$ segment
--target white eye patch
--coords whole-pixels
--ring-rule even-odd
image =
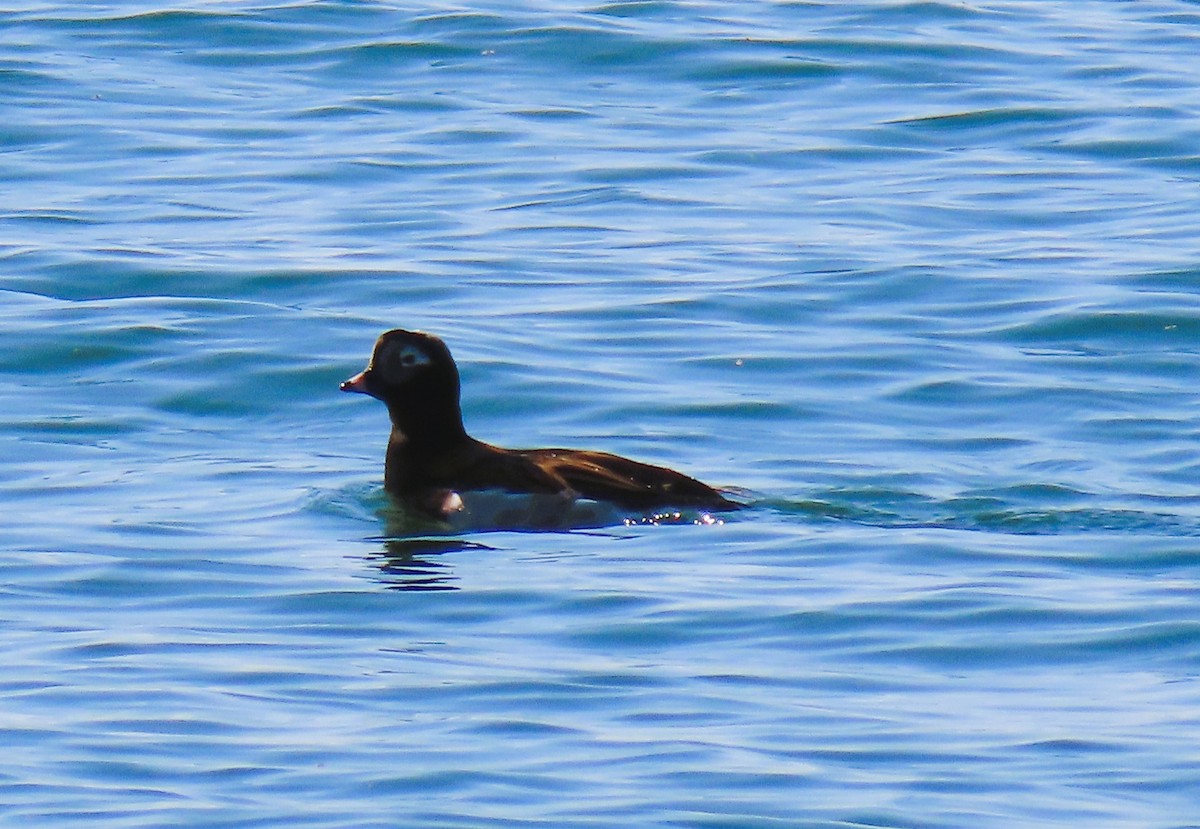
[[[423,350],[411,345],[407,345],[401,351],[398,357],[399,363],[406,367],[412,367],[426,365],[431,362],[429,357]]]
[[[425,351],[413,344],[405,344],[400,346],[388,349],[382,356],[384,365],[394,372],[400,372],[431,364],[431,359]]]

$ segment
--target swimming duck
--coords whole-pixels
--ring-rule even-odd
[[[448,348],[440,338],[427,333],[397,329],[380,335],[367,368],[341,384],[341,391],[367,394],[386,404],[392,425],[385,461],[385,491],[435,517],[446,518],[463,507],[461,493],[488,490],[551,496],[550,500],[568,506],[578,498],[613,504],[623,509],[645,511],[667,508],[693,508],[705,510],[733,510],[741,506],[706,484],[675,471],[603,452],[554,448],[538,449],[504,449],[475,439],[466,433],[461,416],[459,371]]]

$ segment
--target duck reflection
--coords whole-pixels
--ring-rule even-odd
[[[552,504],[557,510],[546,509],[537,497],[485,491],[464,493],[463,506],[450,520],[437,519],[399,499],[391,498],[376,511],[385,528],[385,536],[369,539],[383,544],[383,549],[368,556],[379,568],[387,585],[395,589],[420,590],[454,590],[457,579],[449,562],[442,558],[445,554],[463,551],[493,551],[498,549],[462,536],[498,531],[533,533],[551,532],[579,534],[619,535],[621,530],[639,526],[677,524],[721,524],[725,521],[706,512],[686,511],[668,511],[632,515],[612,510],[611,506],[581,499],[565,506],[557,499]]]
[[[458,579],[450,562],[439,558],[445,554],[468,550],[489,550],[494,549],[486,545],[459,538],[381,538],[383,549],[367,556],[380,570],[381,579],[388,588],[399,590],[428,591],[446,591],[459,589],[456,583]]]
[[[383,581],[389,588],[401,590],[458,590],[452,565],[441,557],[448,553],[476,550],[491,550],[495,548],[450,534],[454,530],[444,523],[407,509],[399,503],[389,498],[389,503],[378,512],[385,529],[385,536],[369,539],[382,544],[382,549],[367,556],[378,567]]]

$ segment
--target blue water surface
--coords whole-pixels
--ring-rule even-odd
[[[1200,373],[1200,5],[1184,0],[515,3],[121,2],[19,2],[0,12],[0,647],[0,822],[10,826],[437,827],[1200,827]],[[468,428],[501,446],[586,446],[668,466],[744,493],[751,506],[714,525],[634,522],[575,532],[411,533],[382,494],[384,407],[336,388],[364,365],[379,331],[420,327],[444,336],[461,364]]]

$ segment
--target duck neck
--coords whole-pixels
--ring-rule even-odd
[[[409,453],[434,454],[444,451],[469,439],[462,422],[461,413],[457,405],[435,410],[427,410],[417,415],[405,409],[390,409],[389,413],[392,424],[392,435],[391,442],[406,445]]]

